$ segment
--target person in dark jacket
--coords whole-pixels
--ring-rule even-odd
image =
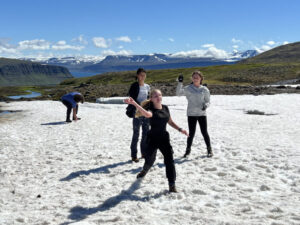
[[[127,107],[126,113],[129,117],[133,118],[133,132],[131,144],[130,146],[131,150],[131,155],[132,161],[136,162],[140,161],[139,160],[137,156],[137,147],[139,136],[140,131],[140,127],[142,127],[142,136],[140,144],[141,155],[142,159],[145,155],[146,135],[149,129],[149,119],[143,116],[141,117],[135,117],[135,114],[136,110],[134,106],[130,105]],[[133,100],[139,104],[147,99],[149,95],[150,87],[149,85],[144,82],[146,78],[146,72],[143,68],[139,68],[137,71],[136,76],[137,81],[132,84],[129,90],[129,95]]]
[[[137,178],[141,178],[145,176],[154,163],[156,158],[157,149],[160,150],[164,157],[164,163],[166,167],[166,174],[168,179],[170,192],[177,192],[175,185],[176,175],[175,166],[173,156],[173,151],[172,147],[170,143],[170,139],[169,134],[166,129],[167,123],[172,127],[182,133],[188,136],[187,131],[181,128],[173,122],[172,118],[171,118],[168,106],[162,104],[162,94],[160,90],[157,89],[151,92],[149,104],[143,107],[136,102],[133,98],[129,98],[125,100],[125,103],[130,104],[136,107],[145,118],[150,118],[150,126],[151,128],[147,135],[147,148],[145,156],[145,162],[142,170],[137,176]],[[145,109],[147,107],[148,111]]]
[[[63,104],[67,107],[66,120],[66,122],[72,122],[70,118],[71,112],[73,108],[73,120],[76,121],[82,119],[77,117],[78,109],[78,104],[79,102],[83,103],[84,101],[84,97],[78,92],[73,92],[66,94],[61,97],[61,100]]]

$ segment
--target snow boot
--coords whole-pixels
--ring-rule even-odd
[[[138,161],[139,163],[139,159],[136,157],[132,157],[132,161],[137,163]]]
[[[191,152],[191,148],[187,148],[185,153],[183,157],[186,158],[190,153]]]
[[[144,170],[143,170],[139,172],[137,176],[137,179],[142,178],[148,173]]]
[[[213,157],[213,153],[211,147],[208,147],[207,150],[207,156],[208,158]]]
[[[175,184],[169,184],[169,192],[177,193],[177,190]]]

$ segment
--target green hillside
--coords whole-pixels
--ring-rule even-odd
[[[277,82],[282,80],[286,80],[300,78],[300,63],[286,64],[283,63],[279,64],[241,64],[217,66],[176,69],[151,70],[147,72],[147,83],[171,83],[175,81],[179,74],[183,74],[185,83],[190,82],[192,72],[195,70],[199,70],[203,72],[205,79],[205,83],[211,84],[252,85],[265,84]],[[109,73],[88,77],[67,79],[60,84],[63,85],[80,85],[81,83],[85,83],[99,85],[127,84],[132,83],[135,77],[135,71],[128,71],[124,72]]]
[[[252,63],[300,63],[300,42],[296,42],[290,44],[282,45],[280,46],[260,54],[252,58],[247,59],[240,62],[240,64],[245,63],[247,64]]]
[[[180,69],[171,69],[151,70],[147,71],[147,83],[171,83],[175,81],[179,74],[183,74],[185,78],[186,83],[190,82],[191,75],[194,70],[198,70],[202,71],[205,77],[205,83],[212,84],[217,84],[224,85],[228,84],[233,85],[254,85],[267,84],[285,80],[296,79],[300,78],[300,42],[284,45],[283,45],[263,53],[259,55],[232,65],[211,66],[205,67],[184,68]],[[135,71],[126,71],[124,72],[114,72],[88,77],[68,79],[62,82],[61,85],[79,85],[82,83],[86,83],[98,85],[106,85],[129,84],[135,79]]]
[[[53,85],[58,84],[62,81],[68,78],[71,78],[72,76],[67,68],[59,66],[45,65],[40,64],[22,60],[10,59],[4,58],[0,58],[0,86],[13,86],[36,85]]]

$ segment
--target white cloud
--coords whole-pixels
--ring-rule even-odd
[[[221,49],[216,48],[214,45],[215,44],[208,44],[201,46],[209,49],[202,49],[186,51],[176,52],[178,53],[171,54],[171,57],[197,57],[212,58],[225,59],[229,57],[229,54],[225,51]]]
[[[122,36],[115,39],[118,41],[125,42],[129,43],[132,42],[130,38],[127,36]]]
[[[268,41],[267,44],[270,45],[275,45],[275,42],[273,41]]]
[[[111,44],[111,39],[104,40],[106,39],[102,37],[95,37],[92,39],[95,46],[101,48],[108,48]]]
[[[254,47],[256,51],[258,51],[260,53],[267,51],[271,49],[272,49],[272,47],[268,45],[262,45],[260,48],[256,47]]]
[[[235,49],[240,48],[238,47],[240,46],[236,45],[231,46]]]
[[[289,44],[289,42],[288,41],[284,41],[283,44],[284,45]]]
[[[202,46],[202,47],[207,48],[215,47],[215,45],[213,44],[205,44],[203,45]]]
[[[14,54],[18,52],[17,49],[13,48],[9,48],[4,46],[0,46],[0,53],[2,54],[3,53],[7,53]]]
[[[117,48],[121,49],[125,48],[121,45]]]
[[[42,39],[36,39],[34,40],[28,40],[20,41],[19,44],[19,49],[22,50],[46,50],[50,48],[50,42],[47,41]]]
[[[105,50],[101,52],[101,56],[104,57],[110,55],[123,55],[127,56],[132,54],[132,52],[130,51],[125,50],[121,50],[117,52],[114,51],[109,49],[110,50]]]
[[[231,42],[232,41],[234,43],[243,43],[243,41],[241,40],[237,40],[239,39],[232,38]]]
[[[137,41],[141,41],[142,39],[139,35],[137,38]]]
[[[76,38],[72,39],[72,42],[79,42],[80,44],[87,45],[88,43],[88,42],[84,37],[84,35],[81,35]]]
[[[167,39],[171,42],[172,42],[176,41],[172,38]]]
[[[0,53],[16,53],[18,52],[17,47],[12,45],[8,43],[11,40],[8,38],[0,38]]]
[[[65,42],[67,41],[62,40],[60,41],[59,41],[55,44],[51,46],[53,48],[51,49],[58,50],[66,50],[68,49],[80,51],[81,50],[85,47],[83,46],[75,46],[69,45]]]

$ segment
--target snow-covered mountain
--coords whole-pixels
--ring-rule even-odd
[[[134,70],[139,67],[143,67],[146,69],[156,69],[179,68],[184,68],[202,66],[220,65],[227,64],[232,64],[240,60],[255,56],[259,53],[255,50],[249,50],[241,52],[235,52],[228,54],[227,58],[199,57],[189,57],[177,56],[170,54],[159,54],[137,55],[109,55],[104,58],[100,56],[88,56],[81,57],[75,56],[58,58],[44,58],[40,59],[34,58],[27,58],[27,60],[38,62],[45,64],[64,66],[67,67],[76,77],[76,74],[86,74],[88,75],[114,71]]]

